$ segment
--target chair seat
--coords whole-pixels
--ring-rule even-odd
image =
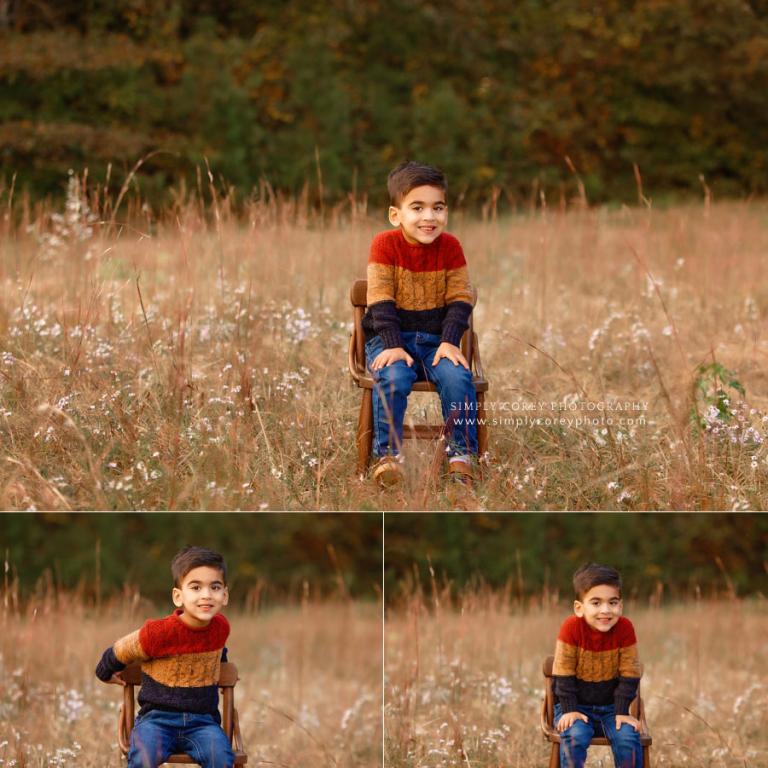
[[[418,381],[414,383],[412,390],[418,392],[437,392],[436,387],[433,383],[426,381]],[[473,382],[477,392],[487,392],[489,387],[487,380],[481,377],[473,376]],[[373,390],[374,384],[372,377],[361,375],[357,381],[357,386],[360,388]]]
[[[559,732],[552,730],[546,734],[547,740],[552,743],[560,743],[561,740]],[[591,745],[606,746],[610,746],[609,740],[605,737],[593,737],[591,740]],[[640,733],[640,740],[641,746],[648,746],[652,744],[652,738],[650,735]]]
[[[167,764],[178,764],[199,765],[193,758],[186,754],[173,754],[164,762]],[[242,765],[247,764],[247,755],[243,752],[239,751],[235,751],[235,758],[234,765]]]

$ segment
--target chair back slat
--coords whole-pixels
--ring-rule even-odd
[[[130,685],[136,686],[141,684],[141,665],[137,663],[127,666],[120,674],[120,675],[124,681]]]
[[[223,700],[222,705],[222,728],[227,736],[227,737],[231,744],[232,739],[233,723],[233,687],[227,687],[223,689],[222,696]]]
[[[354,325],[355,365],[357,370],[364,373],[366,365],[365,360],[365,338],[362,323],[364,312],[363,308],[356,306],[354,309]]]
[[[554,720],[554,695],[552,673],[554,656],[549,656],[545,658],[543,665],[543,671],[545,678],[545,694],[546,716],[546,722],[551,725]]]
[[[218,683],[218,686],[222,688],[230,688],[234,687],[239,678],[237,668],[235,664],[230,662],[222,662],[220,666],[220,671]]]
[[[353,306],[365,309],[367,305],[367,280],[363,279],[357,279],[353,284],[350,293],[350,299]]]

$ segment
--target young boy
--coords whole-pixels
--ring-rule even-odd
[[[636,696],[640,675],[636,636],[631,622],[622,616],[621,575],[611,567],[591,563],[578,569],[573,577],[575,595],[574,615],[563,622],[557,639],[553,670],[555,702],[554,724],[561,736],[560,751],[562,768],[581,768],[585,764],[588,746],[593,735],[604,735],[610,741],[616,768],[642,768],[642,751],[639,735],[639,722],[629,715],[629,705]]]
[[[444,231],[447,223],[446,179],[438,168],[408,161],[391,170],[388,178],[390,231],[377,234],[372,242],[367,269],[367,312],[362,321],[366,337],[366,362],[374,378],[373,401],[373,455],[378,459],[373,474],[379,485],[392,485],[401,479],[400,453],[407,399],[417,379],[435,383],[441,400],[442,415],[449,427],[449,476],[471,486],[471,457],[477,454],[476,394],[469,365],[458,347],[472,311],[473,294],[460,241]]]
[[[146,621],[140,629],[120,639],[105,651],[96,669],[97,678],[105,682],[126,685],[118,673],[136,660],[142,662],[142,683],[139,695],[140,710],[132,733],[128,758],[128,768],[156,768],[175,752],[186,752],[204,768],[232,768],[235,756],[220,723],[217,684],[221,662],[226,660],[225,643],[229,634],[229,623],[219,611],[229,603],[225,562],[220,554],[201,547],[188,547],[177,554],[171,564],[174,583],[172,599],[177,609],[166,618]]]

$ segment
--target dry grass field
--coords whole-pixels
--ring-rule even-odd
[[[386,622],[385,679],[385,765],[390,768],[533,768],[548,765],[549,747],[540,733],[539,714],[543,694],[542,659],[553,652],[559,624],[569,613],[566,605],[531,605],[521,611],[501,594],[469,592],[453,604],[445,593],[425,602],[415,596],[388,614]],[[664,607],[627,604],[624,612],[634,623],[645,668],[642,687],[653,744],[651,756],[654,766],[672,768],[765,768],[768,764],[768,617],[764,599],[753,603],[740,601],[698,602]],[[608,747],[595,747],[590,752],[587,765],[591,768],[614,766]]]
[[[228,613],[233,629],[228,646],[231,660],[237,664],[241,679],[236,688],[236,702],[250,766],[280,768],[368,768],[381,765],[381,612],[377,605],[351,602],[317,603],[310,601],[301,606],[280,608],[253,614]],[[121,766],[116,727],[121,691],[117,686],[102,684],[94,675],[94,667],[104,649],[119,637],[140,626],[145,618],[164,615],[162,609],[127,600],[124,608],[97,613],[83,607],[83,601],[73,595],[64,595],[41,601],[22,615],[5,612],[0,633],[0,765],[4,768],[105,768]]]
[[[355,476],[355,432],[359,396],[346,370],[351,280],[364,275],[370,238],[386,226],[383,212],[366,211],[360,200],[325,211],[322,222],[302,200],[281,200],[265,192],[234,215],[220,195],[204,206],[185,193],[158,219],[142,205],[100,199],[100,190],[72,176],[66,209],[56,212],[13,199],[7,186],[0,193],[0,507],[17,509],[441,509],[449,504],[442,481],[423,480],[437,445],[408,445],[407,481],[399,491],[383,494]],[[491,452],[470,506],[489,509],[765,509],[768,504],[768,337],[768,204],[714,204],[670,209],[558,210],[543,208],[485,220],[453,212],[449,228],[462,240],[479,297],[476,320],[490,392]],[[439,419],[433,395],[414,395],[410,413]]]

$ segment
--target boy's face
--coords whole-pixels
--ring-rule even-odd
[[[175,606],[184,609],[180,617],[186,624],[192,627],[205,627],[212,619],[228,602],[228,590],[223,581],[223,575],[218,569],[207,566],[199,566],[189,571],[183,578],[181,587],[174,587],[172,591],[172,598]]]
[[[583,600],[574,600],[574,612],[578,617],[583,617],[589,626],[601,632],[607,632],[616,624],[622,614],[623,604],[618,588],[607,585],[597,585],[589,590],[583,597]]]
[[[441,234],[447,223],[447,207],[444,190],[437,187],[424,185],[413,189],[404,197],[399,206],[389,206],[389,220],[392,225],[400,227],[407,242],[413,244],[420,243],[426,245],[430,244]]]

